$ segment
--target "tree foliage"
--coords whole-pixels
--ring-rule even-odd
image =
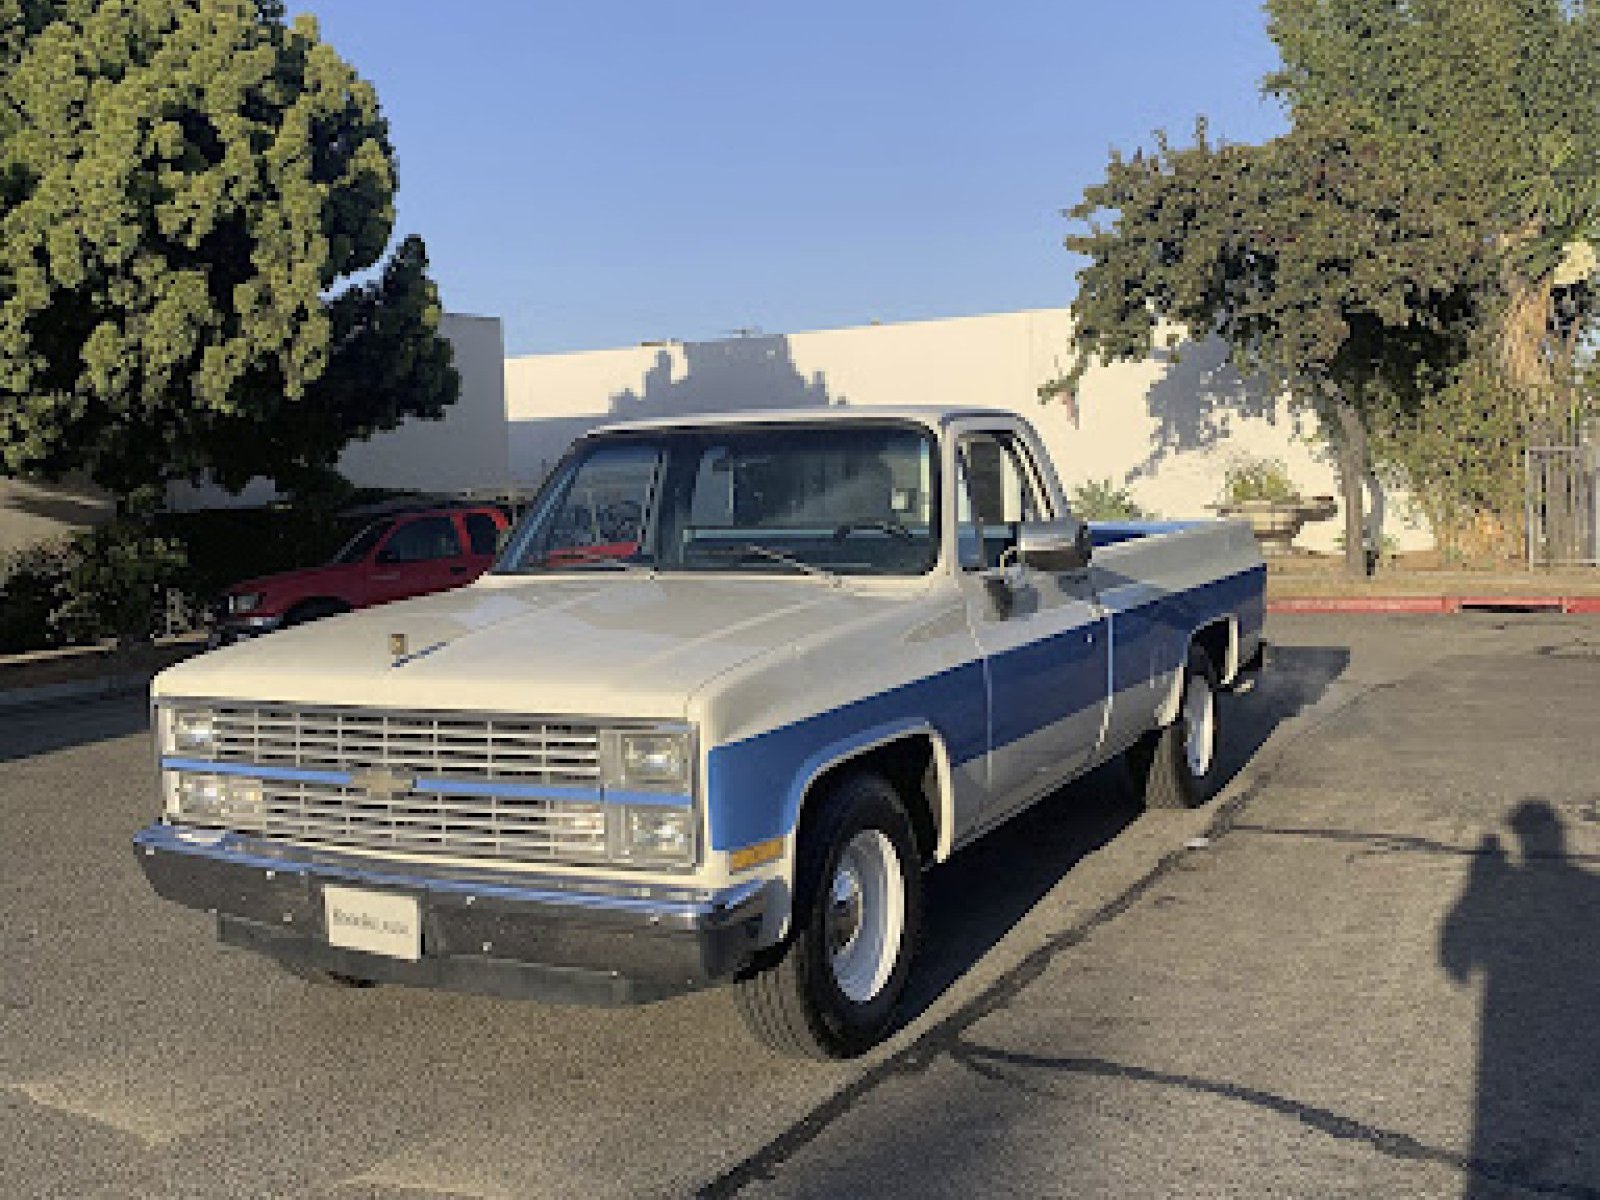
[[[1286,102],[1292,130],[1264,146],[1171,148],[1111,163],[1106,183],[1091,189],[1073,215],[1115,210],[1117,222],[1068,241],[1091,259],[1075,309],[1079,349],[1112,358],[1141,356],[1161,320],[1226,338],[1239,361],[1322,407],[1340,456],[1348,509],[1358,496],[1350,478],[1367,446],[1420,493],[1435,523],[1499,524],[1503,544],[1519,513],[1520,449],[1531,428],[1572,406],[1573,363],[1595,308],[1594,276],[1600,221],[1600,8],[1579,0],[1266,0],[1269,28],[1283,61],[1265,87]],[[1355,546],[1355,518],[1347,513],[1347,545]]]
[[[1319,407],[1331,423],[1341,448],[1351,562],[1359,562],[1361,480],[1367,471],[1366,436],[1371,413],[1382,402],[1413,395],[1425,367],[1453,359],[1465,344],[1479,284],[1482,207],[1399,133],[1378,130],[1347,113],[1330,110],[1303,119],[1288,133],[1259,147],[1212,143],[1202,123],[1193,145],[1179,148],[1159,137],[1155,152],[1113,157],[1105,182],[1090,188],[1069,215],[1088,224],[1067,246],[1089,258],[1073,308],[1080,374],[1092,359],[1142,359],[1160,336],[1217,335],[1227,343],[1236,365]]]
[[[285,26],[279,4],[248,0],[0,0],[0,328],[0,470],[51,476],[79,470],[122,496],[207,470],[232,487],[251,477],[330,463],[348,439],[396,424],[407,415],[438,416],[459,391],[447,344],[437,334],[439,307],[420,239],[405,239],[375,279],[333,294],[339,281],[379,263],[393,226],[394,157],[375,93],[303,17]]]
[[[1294,120],[1334,107],[1357,108],[1368,121],[1408,136],[1462,188],[1478,193],[1485,210],[1483,251],[1493,272],[1471,361],[1438,383],[1421,407],[1398,411],[1376,431],[1383,456],[1402,467],[1447,543],[1464,542],[1466,549],[1514,550],[1521,513],[1521,451],[1530,439],[1568,436],[1572,411],[1583,402],[1578,390],[1577,355],[1595,315],[1594,273],[1600,225],[1600,9],[1589,3],[1554,0],[1268,0],[1269,27],[1284,62],[1266,85],[1289,104]]]

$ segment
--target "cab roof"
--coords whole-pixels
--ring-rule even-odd
[[[592,429],[591,435],[652,430],[781,424],[848,423],[866,421],[896,421],[922,425],[936,432],[959,418],[997,418],[1016,419],[1018,414],[1010,410],[969,407],[929,406],[836,406],[690,414],[608,423]]]

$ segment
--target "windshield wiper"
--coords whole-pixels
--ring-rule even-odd
[[[754,542],[720,547],[707,547],[699,549],[699,553],[712,558],[744,558],[752,555],[793,567],[805,573],[826,579],[837,586],[843,582],[842,577],[836,573],[779,550]]]

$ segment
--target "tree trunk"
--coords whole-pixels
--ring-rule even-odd
[[[1339,424],[1339,469],[1344,512],[1344,559],[1346,576],[1364,579],[1369,573],[1365,542],[1363,482],[1369,471],[1367,436],[1360,412],[1350,400],[1341,397],[1334,400],[1333,409]]]

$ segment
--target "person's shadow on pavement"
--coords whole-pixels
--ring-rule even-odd
[[[1560,819],[1548,802],[1527,800],[1518,807],[1510,822],[1519,842],[1518,861],[1512,862],[1496,836],[1486,836],[1472,865],[1468,884],[1441,926],[1439,953],[1443,969],[1459,984],[1481,972],[1483,984],[1472,1164],[1463,1195],[1470,1200],[1543,1192],[1566,1195],[1600,1194],[1600,877],[1570,860]]]

